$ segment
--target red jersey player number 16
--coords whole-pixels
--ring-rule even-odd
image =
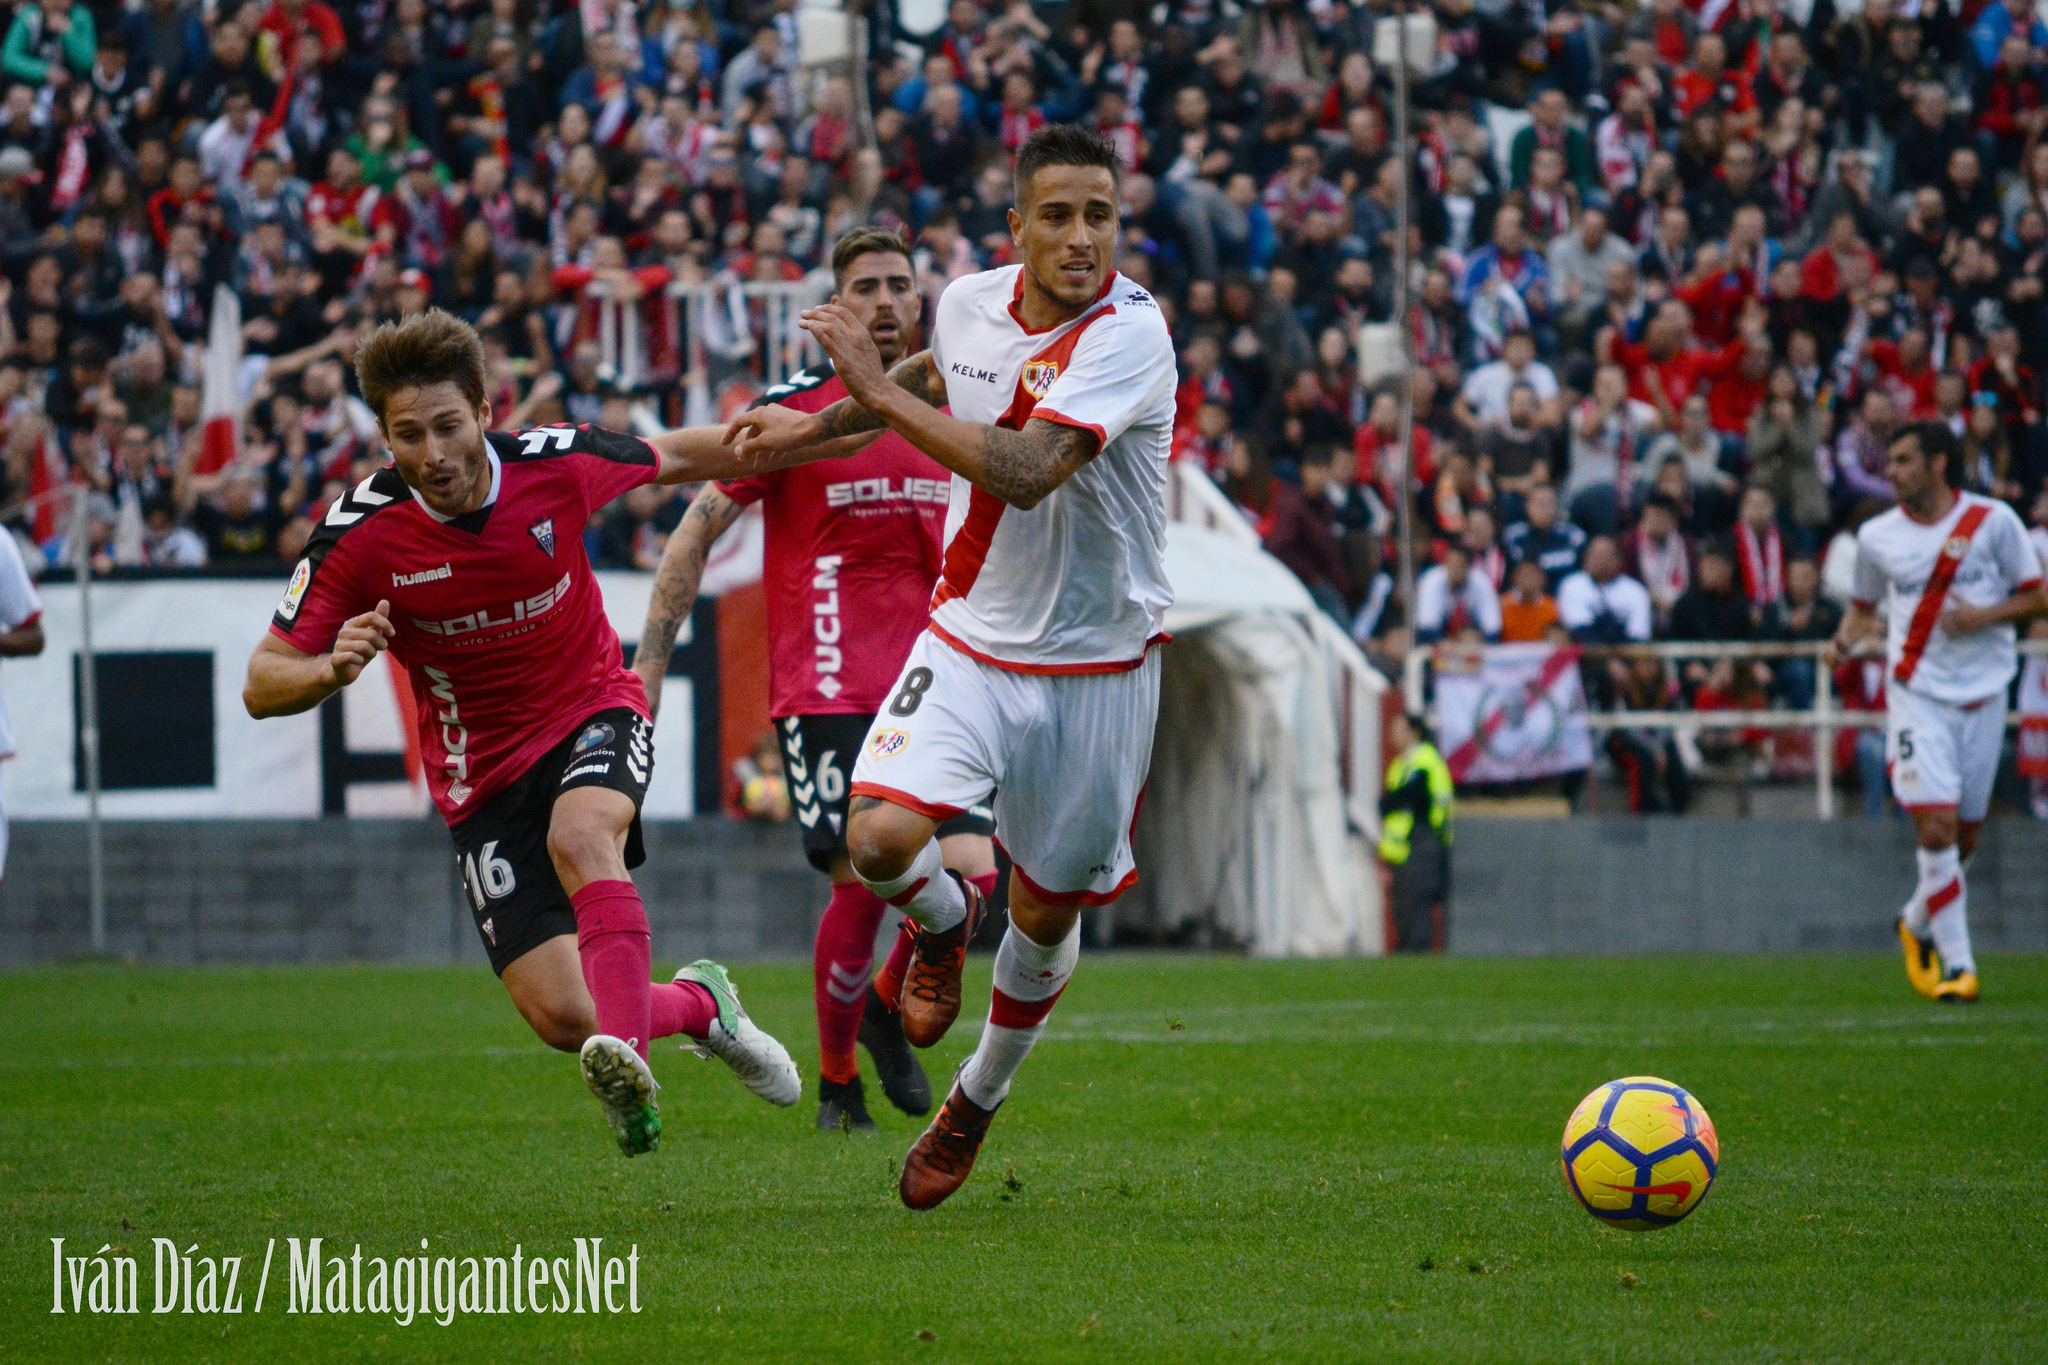
[[[694,962],[669,983],[650,982],[651,931],[628,869],[641,859],[638,815],[652,771],[652,732],[641,682],[626,668],[581,543],[592,511],[639,484],[740,476],[858,449],[857,441],[817,446],[766,463],[743,457],[712,428],[670,432],[648,440],[585,426],[550,426],[512,434],[491,431],[480,340],[467,324],[437,310],[377,329],[356,354],[357,377],[395,460],[339,497],[327,511],[250,662],[243,700],[256,718],[305,712],[353,681],[386,649],[407,673],[431,796],[450,828],[480,937],[516,1008],[549,1045],[579,1053],[583,1073],[627,1155],[653,1150],[661,1128],[647,1052],[651,1039],[679,1034],[727,1061],[752,1091],[781,1105],[796,1102],[800,1081],[784,1048],[751,1023],[718,964]]]

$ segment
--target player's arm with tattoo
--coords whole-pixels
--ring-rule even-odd
[[[697,495],[667,540],[656,574],[647,615],[636,650],[634,668],[644,684],[651,716],[659,710],[662,684],[681,622],[689,617],[696,603],[709,549],[745,510],[715,485],[706,485]]]
[[[890,428],[879,414],[849,397],[809,415],[781,405],[767,404],[739,413],[727,430],[726,437],[749,455],[765,460],[782,461],[790,452],[802,452],[878,435]],[[935,408],[946,406],[946,385],[928,350],[911,356],[889,369],[883,378]]]
[[[835,304],[805,312],[803,323],[824,346],[853,399],[944,466],[1011,505],[1027,511],[1090,461],[1100,448],[1094,433],[1034,417],[1020,431],[965,421],[944,412],[892,372],[885,374],[872,339],[850,312]],[[833,418],[831,427],[820,421],[814,431],[820,435],[874,419],[833,413],[841,404],[818,415]],[[934,379],[937,371],[926,353],[922,357]]]

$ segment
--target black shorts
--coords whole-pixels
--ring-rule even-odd
[[[638,811],[646,796],[653,763],[651,723],[628,707],[616,707],[594,713],[472,816],[451,829],[461,875],[477,927],[495,973],[550,938],[576,932],[574,910],[552,864],[547,842],[554,804],[560,793],[581,787],[605,787],[625,794],[636,807],[625,849],[625,866],[633,869],[646,860]]]
[[[847,853],[845,834],[851,769],[875,717],[855,713],[787,716],[776,721],[793,811],[801,830],[806,859],[821,872],[829,872],[833,863]],[[993,835],[994,823],[991,806],[982,803],[944,821],[937,832],[941,838],[957,834]]]

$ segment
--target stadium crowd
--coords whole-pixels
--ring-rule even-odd
[[[368,326],[435,304],[474,322],[486,339],[499,426],[567,420],[628,427],[635,402],[680,420],[679,386],[702,363],[730,406],[757,387],[771,323],[742,282],[821,282],[833,240],[862,222],[898,227],[915,244],[926,290],[1008,259],[1009,156],[1034,127],[1064,119],[1099,127],[1123,158],[1125,271],[1160,297],[1183,363],[1175,457],[1200,463],[1325,608],[1393,669],[1412,640],[1824,640],[1846,598],[1856,525],[1888,504],[1886,438],[1911,420],[1945,421],[1965,444],[1968,484],[2047,522],[2048,24],[2013,0],[1648,0],[1435,0],[1436,64],[1415,82],[1412,149],[1392,147],[1390,74],[1371,59],[1373,22],[1403,4],[952,1],[920,35],[888,4],[868,9],[870,49],[854,64],[802,66],[796,0],[30,0],[14,5],[0,61],[0,406],[9,515],[49,565],[276,567],[294,558],[329,501],[382,458],[346,359]],[[1809,663],[1596,668],[1600,704],[1640,707],[1804,705],[1817,684]],[[586,533],[599,566],[651,568],[682,501],[651,487],[606,510]],[[202,399],[216,286],[240,302],[239,445],[208,442]],[[1410,310],[1396,319],[1397,206],[1404,176],[1412,195]],[[1391,327],[1409,331],[1418,367],[1365,384]],[[1402,602],[1395,569],[1402,501],[1413,506],[1416,602]],[[83,546],[60,495],[81,480],[96,490]],[[603,308],[624,313],[630,367],[599,345]],[[1874,672],[1837,678],[1848,705],[1879,705]],[[1401,383],[1413,384],[1413,462],[1400,460]],[[701,287],[716,306],[682,309],[672,285]]]

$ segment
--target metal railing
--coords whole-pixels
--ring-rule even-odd
[[[714,281],[670,284],[662,297],[673,304],[661,325],[669,330],[663,341],[668,355],[677,356],[685,399],[685,424],[700,425],[714,420],[717,371],[726,370],[728,378],[747,377],[765,388],[779,384],[801,369],[824,359],[822,349],[798,324],[798,314],[826,299],[830,288],[810,279],[794,282],[747,283]],[[584,298],[597,306],[596,338],[601,370],[623,389],[637,389],[669,377],[652,371],[641,309],[644,299],[619,299],[601,279],[584,286]]]
[[[1807,709],[1637,710],[1587,711],[1584,724],[1593,732],[1629,729],[1669,729],[1675,732],[1714,729],[1760,729],[1814,732],[1816,808],[1820,820],[1835,818],[1834,739],[1840,729],[1884,728],[1888,714],[1881,710],[1853,710],[1837,707],[1831,670],[1824,665],[1825,642],[1728,642],[1663,642],[1600,646],[1577,646],[1587,658],[1653,658],[1677,661],[1728,659],[1812,659],[1815,672],[1815,703]],[[1420,714],[1428,709],[1428,669],[1438,658],[1480,655],[1488,646],[1439,644],[1412,647],[1403,661],[1402,696],[1408,710]],[[2048,641],[2019,641],[2020,655],[2048,657]],[[1874,659],[1883,656],[1882,636],[1872,636],[1855,657]],[[2007,728],[2017,728],[2020,716],[2015,712],[2007,716]]]

